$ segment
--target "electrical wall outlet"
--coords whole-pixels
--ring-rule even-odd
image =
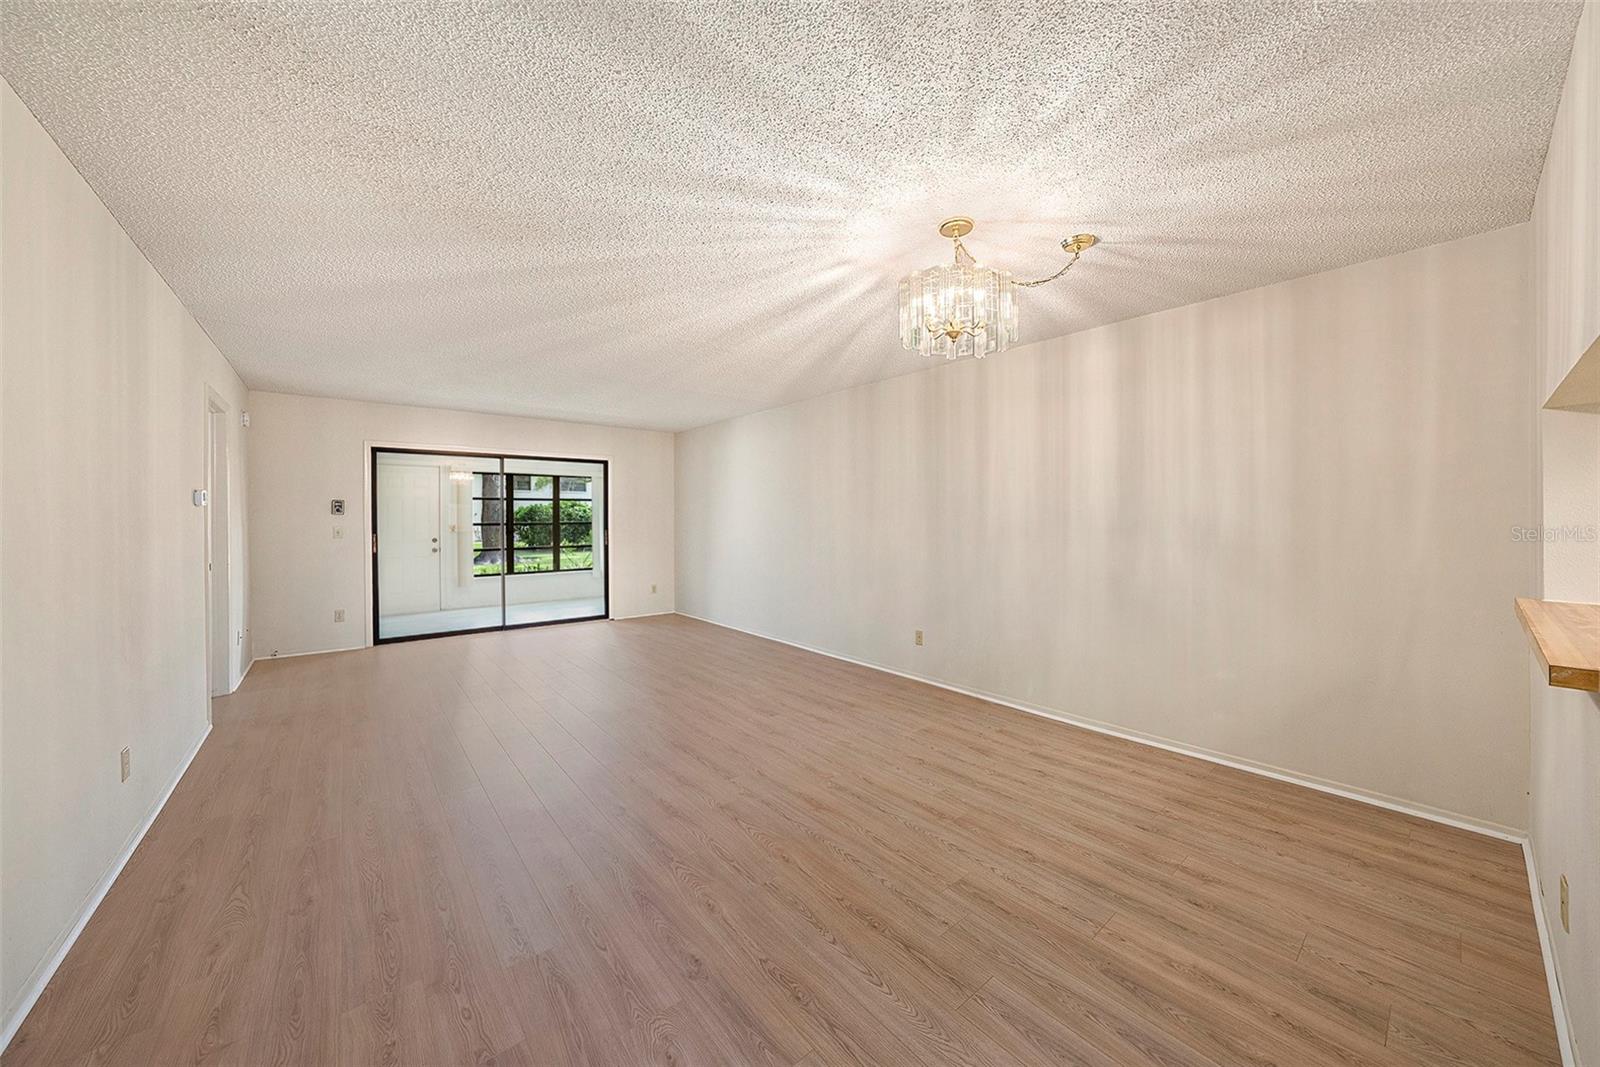
[[[1560,914],[1562,926],[1565,932],[1570,933],[1569,885],[1567,877],[1564,873],[1560,878]]]
[[[333,619],[335,623],[341,623],[345,622],[345,609],[335,609],[333,613]]]
[[[914,631],[914,644],[921,647],[924,643],[924,635],[922,630],[919,629]]]
[[[120,753],[120,781],[125,782],[129,779],[131,772],[131,749],[125,746]]]

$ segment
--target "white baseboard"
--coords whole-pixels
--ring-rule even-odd
[[[827,650],[697,616],[680,610],[675,614],[940,688],[1016,710],[1119,738],[1394,811],[1518,844],[1527,839],[1524,831],[1375,792],[1116,726],[1105,722],[1078,717],[1053,708],[1019,702],[998,694],[955,685],[938,679],[899,670]]]
[[[1571,1030],[1559,977],[1556,954],[1544,908],[1542,888],[1531,838],[1524,838],[1522,846],[1551,1005],[1563,1067],[1579,1067],[1579,1061],[1572,1041]]]
[[[6,1016],[0,1034],[0,1053],[6,1048],[128,861],[162,810],[211,731],[208,723],[203,733],[181,761],[172,779],[80,908],[77,920],[60,941],[55,951],[47,955],[27,984],[19,1001]]]
[[[232,691],[237,691],[240,686],[242,686],[250,671],[256,663],[256,658],[253,657],[245,667]]]
[[[629,615],[615,615],[611,616],[612,621],[618,621],[662,616],[675,614],[679,613],[672,609],[667,609],[660,611],[646,612]]]
[[[376,646],[369,644],[349,646],[327,649],[319,649],[295,652],[271,654],[263,657],[257,657],[252,663],[262,660],[276,660],[330,654],[338,652],[357,651]]]

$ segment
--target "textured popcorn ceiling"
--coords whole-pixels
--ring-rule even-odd
[[[1513,223],[1528,217],[1579,10],[1574,3],[824,3],[361,3],[345,0],[210,5],[3,0],[0,69],[243,376],[255,388],[663,428],[683,428],[926,366],[897,345],[896,278],[948,255],[935,224],[958,211],[979,220],[969,244],[983,261],[1039,276],[1057,267],[1061,236],[1087,229],[1105,238],[1064,281],[1023,295],[1022,339],[1031,341]]]

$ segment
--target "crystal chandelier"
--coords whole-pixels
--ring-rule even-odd
[[[1017,288],[1035,287],[1057,279],[1075,264],[1082,252],[1098,242],[1094,234],[1079,234],[1061,242],[1061,247],[1072,256],[1066,265],[1049,277],[1028,281],[1014,279],[1011,272],[980,266],[964,245],[961,238],[973,230],[973,219],[957,216],[940,223],[939,234],[953,242],[953,263],[912,272],[899,282],[902,347],[925,356],[941,355],[951,360],[967,356],[981,357],[1007,349],[1018,338]]]

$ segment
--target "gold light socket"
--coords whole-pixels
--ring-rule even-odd
[[[963,237],[972,231],[974,227],[974,222],[970,217],[959,216],[946,219],[939,226],[939,234],[948,239],[955,239]]]
[[[1063,241],[1061,246],[1067,253],[1077,254],[1097,244],[1099,240],[1096,235],[1084,233],[1075,235]]]

